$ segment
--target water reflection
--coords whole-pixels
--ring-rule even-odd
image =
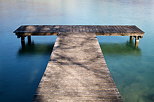
[[[109,55],[113,54],[120,55],[131,55],[140,56],[141,54],[141,49],[140,48],[136,48],[134,43],[132,42],[127,41],[126,43],[100,43],[100,46],[104,54],[105,52],[105,55]]]
[[[25,99],[20,102],[22,102],[31,102],[31,101],[36,90],[43,74],[45,70],[47,62],[52,51],[54,44],[54,42],[50,43],[46,42],[42,42],[36,43],[32,42],[32,44],[30,45],[27,43],[24,48],[20,47],[17,53],[17,55],[18,61],[17,59],[18,64],[18,68],[19,69],[15,68],[21,73],[16,75],[17,77],[21,77],[20,80],[25,80],[22,82],[23,81],[15,82],[16,83],[20,83],[20,86],[18,86],[18,93],[13,96],[18,97],[20,97],[16,95],[18,95],[22,92],[28,93],[28,95],[26,97],[24,93],[23,95],[22,93],[21,98],[16,98],[14,102],[19,102],[21,101],[18,101],[24,98],[26,98]],[[10,102],[9,99],[5,99],[4,102]],[[37,63],[45,63],[41,65]],[[4,94],[3,97],[5,97]],[[17,78],[16,80],[18,81]],[[20,87],[22,88],[19,88]]]
[[[21,47],[18,52],[19,57],[20,56],[25,55],[49,55],[52,51],[54,44],[55,43],[49,44],[44,43],[46,44],[43,43],[39,43],[35,44],[33,41],[31,45],[30,45],[27,43],[24,48]]]

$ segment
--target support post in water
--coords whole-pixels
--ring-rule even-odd
[[[139,42],[139,36],[135,36],[135,47],[138,48]]]
[[[23,35],[21,38],[21,43],[22,47],[25,47],[25,37]]]
[[[130,36],[130,42],[133,41],[134,37],[133,39],[133,36]]]
[[[31,45],[31,36],[27,36],[28,40],[28,45]]]
[[[132,45],[134,37],[132,36],[130,36],[129,44],[130,42]]]

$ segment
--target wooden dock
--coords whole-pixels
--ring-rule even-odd
[[[21,38],[22,45],[25,37],[28,36],[28,41],[30,44],[30,36],[39,35],[57,35],[58,37],[55,43],[51,57],[38,88],[36,95],[35,102],[122,102],[121,96],[111,76],[106,64],[103,54],[99,45],[96,35],[124,36],[130,36],[130,41],[135,36],[136,41],[143,36],[144,32],[135,26],[87,26],[89,25],[84,26],[76,25],[77,26],[61,25],[55,25],[49,26],[51,25],[45,26],[33,25],[31,26],[22,26],[18,28],[15,32],[18,37],[22,37]]]
[[[102,25],[24,25],[22,26],[21,26],[16,30],[13,32],[18,36],[16,37],[21,38],[21,43],[24,48],[25,44],[25,39],[26,35],[28,39],[28,44],[31,44],[31,36],[37,36],[54,35],[58,35],[60,33],[96,33],[96,35],[109,36],[130,36],[130,40],[134,40],[132,39],[135,38],[135,46],[138,47],[139,42],[139,38],[142,38],[144,34],[145,33],[136,26],[134,25]]]

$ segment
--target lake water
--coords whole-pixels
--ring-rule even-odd
[[[32,37],[33,41],[33,45],[28,46],[24,49],[21,48],[20,41],[12,32],[21,25],[28,24],[69,24],[108,25],[136,25],[140,28],[145,32],[144,38],[140,40],[139,48],[135,49],[133,45],[128,42],[129,37],[120,37],[98,36],[99,41],[107,63],[116,84],[125,102],[154,102],[154,45],[154,5],[154,0],[0,0],[0,102],[31,102],[31,101],[48,62],[56,37],[57,36],[36,37]]]

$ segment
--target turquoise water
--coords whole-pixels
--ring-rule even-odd
[[[54,43],[57,36],[36,37],[32,37],[33,41],[33,45],[29,46],[27,45],[25,49],[21,49],[20,41],[12,32],[21,25],[26,24],[85,24],[92,25],[96,24],[105,25],[121,25],[125,24],[130,25],[136,25],[140,28],[145,32],[144,38],[140,40],[139,48],[135,49],[133,45],[129,43],[128,37],[120,37],[98,36],[99,41],[107,63],[116,84],[119,90],[123,97],[125,102],[154,102],[154,64],[153,66],[154,58],[154,45],[153,47],[154,41],[153,39],[154,35],[154,18],[154,0],[0,0],[0,67],[0,102],[31,102],[34,93],[45,69]]]

